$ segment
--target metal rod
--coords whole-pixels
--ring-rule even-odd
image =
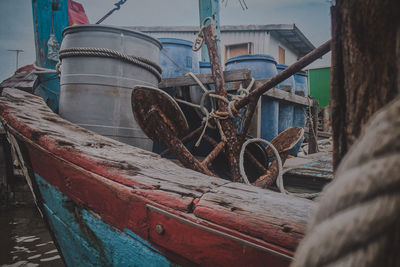
[[[24,50],[20,49],[8,49],[8,51],[16,52],[16,70],[18,70],[19,58],[19,53],[24,52]]]
[[[155,108],[153,112],[150,111],[147,117],[154,116],[154,120],[159,122],[158,126],[161,132],[165,133],[164,137],[165,139],[165,145],[167,145],[170,150],[185,167],[205,174],[211,176],[216,176],[208,168],[203,166],[200,161],[196,159],[179,139],[175,136],[166,122],[165,118],[162,113],[159,109]]]
[[[100,24],[102,22],[114,12],[117,10],[119,10],[121,5],[122,5],[128,0],[120,0],[119,2],[114,4],[115,6],[116,7],[111,10],[105,15],[94,24]]]
[[[225,146],[225,142],[223,141],[221,141],[212,151],[202,162],[202,165],[206,167],[208,167],[214,159],[218,156]]]
[[[242,108],[249,103],[252,98],[256,100],[267,91],[286,79],[300,71],[303,68],[310,64],[330,51],[331,47],[331,39],[325,43],[319,47],[315,49],[303,57],[298,61],[287,68],[251,92],[248,96],[240,100],[235,103],[235,108],[238,110]]]
[[[192,140],[201,133],[204,127],[202,124],[201,126],[196,129],[187,135],[181,140],[183,144],[187,144],[186,143]],[[162,157],[166,156],[167,154],[171,152],[171,151],[168,147],[167,149],[163,151],[160,155]]]

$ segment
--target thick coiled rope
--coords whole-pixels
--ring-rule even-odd
[[[59,56],[60,62],[63,58],[72,57],[78,57],[82,56],[89,57],[105,57],[119,59],[129,63],[134,64],[143,68],[147,70],[153,74],[157,77],[158,81],[161,81],[161,76],[162,70],[160,66],[156,63],[152,61],[142,57],[129,55],[113,50],[105,48],[83,47],[76,47],[72,48],[67,48],[59,51]]]
[[[400,266],[400,125],[400,98],[398,98],[376,114],[365,129],[362,135],[352,147],[339,166],[334,182],[327,187],[319,201],[318,208],[313,219],[309,225],[308,233],[298,248],[292,267],[335,266]]]

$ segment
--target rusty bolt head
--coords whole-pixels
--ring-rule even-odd
[[[155,228],[156,233],[160,234],[161,236],[164,232],[164,229],[162,225],[161,224],[157,224]]]

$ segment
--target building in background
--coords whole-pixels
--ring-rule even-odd
[[[323,67],[321,68],[309,69],[308,72],[308,81],[310,93],[310,95],[316,98],[319,102],[319,107],[322,108],[329,106],[330,100],[330,67]]]
[[[273,56],[279,64],[285,64],[289,65],[295,62],[301,57],[316,48],[294,24],[271,24],[269,25],[227,25],[221,26],[221,52],[224,62],[231,57],[246,54],[267,54]],[[199,27],[191,26],[155,26],[151,27],[141,26],[137,26],[128,28],[144,32],[156,38],[168,37],[179,38],[192,41],[196,39],[199,31]]]

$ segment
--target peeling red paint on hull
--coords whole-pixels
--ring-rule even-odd
[[[28,170],[28,176],[36,173],[76,205],[96,214],[104,223],[122,232],[127,229],[149,243],[168,259],[182,265],[201,265],[264,266],[270,264],[274,266],[285,266],[289,265],[295,249],[304,234],[306,222],[314,205],[311,201],[299,199],[269,191],[208,176],[182,168],[149,152],[125,145],[90,132],[63,120],[49,110],[41,99],[19,91],[6,89],[0,99],[0,115],[7,132],[18,140],[13,146],[18,146]],[[35,189],[39,202],[43,200],[40,191]],[[47,203],[39,203],[40,207]]]

